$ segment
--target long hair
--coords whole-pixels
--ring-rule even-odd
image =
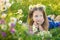
[[[28,17],[27,21],[29,26],[29,29],[31,29],[34,22],[32,18],[33,16],[33,12],[38,10],[42,12],[43,14],[44,21],[42,25],[43,29],[47,31],[48,29],[49,24],[48,21],[46,14],[43,8],[44,7],[37,7],[39,8],[36,7],[31,10],[29,10]]]

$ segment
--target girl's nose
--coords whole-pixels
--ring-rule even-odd
[[[37,19],[38,22],[40,19]]]
[[[40,20],[40,17],[38,17],[37,20]]]

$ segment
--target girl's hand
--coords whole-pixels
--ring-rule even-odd
[[[38,26],[37,22],[35,22],[32,24],[36,26],[36,28],[38,28],[39,24]]]
[[[35,28],[39,28],[40,31],[44,31],[43,27],[41,26],[42,25],[36,22],[32,23],[37,27]]]
[[[42,27],[40,22],[36,22],[40,31],[44,31],[43,27]]]
[[[41,31],[45,31],[44,30],[42,26],[39,26],[39,30]]]

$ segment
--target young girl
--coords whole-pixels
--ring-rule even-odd
[[[48,24],[49,24],[47,19],[45,11],[43,6],[37,6],[39,7],[36,6],[34,7],[29,10],[28,18],[27,22],[28,20],[29,28],[29,33],[32,34],[36,34],[41,31],[48,31]],[[34,28],[35,28],[35,29],[34,30]]]

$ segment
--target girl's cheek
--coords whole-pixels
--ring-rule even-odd
[[[42,24],[44,21],[44,19],[42,19]]]
[[[41,18],[40,21],[42,24],[44,22],[44,18]]]
[[[40,21],[44,20],[43,16],[42,18],[41,16]]]
[[[37,18],[35,17],[32,19],[35,21],[37,21]]]

